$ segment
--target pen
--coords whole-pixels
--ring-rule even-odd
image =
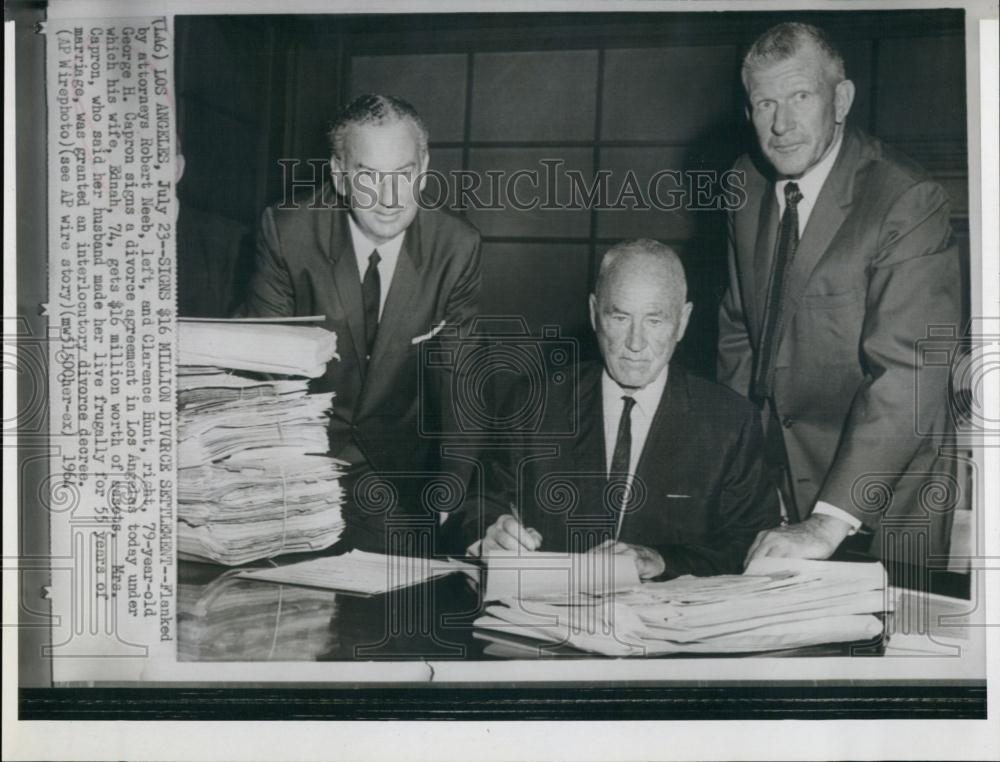
[[[514,501],[509,501],[509,509],[511,514],[515,519],[521,530],[518,539],[521,544],[528,550],[536,550],[540,544],[541,539],[536,530],[530,529],[526,527],[522,520],[521,513]],[[524,542],[522,537],[526,535],[535,540],[535,548],[529,548]]]

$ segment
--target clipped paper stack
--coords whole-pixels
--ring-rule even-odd
[[[881,635],[883,624],[877,614],[891,608],[885,594],[885,573],[881,564],[804,561],[788,559],[765,559],[752,563],[745,574],[698,578],[689,576],[661,583],[647,583],[603,596],[544,594],[507,599],[486,607],[485,615],[476,620],[477,636],[496,643],[545,650],[554,646],[611,656],[646,656],[672,654],[740,653],[781,650],[825,644],[868,641]]]
[[[344,463],[323,455],[328,449],[327,428],[333,393],[309,394],[306,378],[269,380],[229,371],[230,367],[258,373],[290,373],[317,376],[336,351],[335,335],[320,328],[233,321],[180,322],[180,359],[178,386],[179,471],[178,524],[179,551],[182,556],[234,565],[287,553],[319,550],[333,544],[343,531],[341,477]]]

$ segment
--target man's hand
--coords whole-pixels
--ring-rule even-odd
[[[542,537],[538,531],[533,529],[523,527],[511,514],[504,514],[486,530],[481,547],[481,555],[485,556],[492,552],[503,550],[523,550],[534,551],[541,547]]]
[[[827,558],[834,553],[842,541],[849,533],[851,528],[848,523],[838,518],[823,514],[813,514],[804,522],[793,524],[759,532],[745,559],[744,567],[756,558],[770,557],[781,557],[822,560]]]
[[[665,571],[665,563],[659,552],[650,547],[610,541],[599,548],[615,554],[629,556],[635,564],[640,579],[648,579],[658,576]]]

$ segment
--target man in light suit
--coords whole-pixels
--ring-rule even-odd
[[[843,59],[820,29],[804,24],[781,24],[760,36],[744,58],[742,76],[762,157],[743,156],[735,167],[745,173],[748,204],[730,214],[730,283],[720,311],[719,380],[763,406],[769,457],[779,479],[790,523],[759,535],[748,556],[829,557],[852,533],[880,557],[925,564],[929,555],[946,553],[950,522],[948,499],[932,505],[935,496],[956,491],[949,464],[938,456],[938,445],[948,429],[946,368],[923,365],[918,342],[934,326],[957,327],[960,311],[958,252],[949,226],[949,205],[942,188],[909,161],[858,130],[844,127],[856,90],[845,76]]]
[[[763,468],[760,420],[755,406],[726,388],[691,375],[669,362],[686,329],[691,312],[682,265],[672,249],[653,240],[640,240],[617,245],[604,255],[589,312],[604,363],[581,367],[576,383],[553,383],[534,423],[491,464],[482,493],[467,506],[466,527],[468,541],[479,540],[481,554],[505,550],[585,551],[604,544],[634,559],[640,578],[662,580],[685,574],[707,575],[740,572],[747,549],[758,531],[778,523],[777,496]],[[531,391],[520,389],[512,395],[511,409],[522,409]]]
[[[331,361],[315,391],[332,390],[336,393],[330,427],[330,454],[351,463],[344,543],[367,550],[385,550],[387,524],[429,517],[421,498],[428,479],[450,470],[440,463],[438,438],[422,436],[422,431],[448,431],[454,417],[450,366],[421,366],[423,343],[442,333],[464,335],[478,311],[480,291],[480,236],[472,226],[443,212],[421,208],[419,199],[429,161],[427,129],[411,105],[395,97],[364,94],[344,109],[330,130],[332,181],[311,197],[265,210],[258,238],[256,267],[245,309],[246,315],[268,317],[323,315],[323,326],[337,334],[340,359]],[[403,552],[414,554],[428,550],[414,547]]]

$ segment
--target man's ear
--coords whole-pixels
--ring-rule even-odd
[[[855,95],[855,88],[854,83],[850,80],[845,79],[835,86],[835,97],[834,101],[835,109],[835,120],[837,124],[842,124],[845,120],[852,106]]]
[[[420,163],[419,174],[420,180],[419,187],[419,191],[422,192],[425,190],[427,178],[427,172],[429,164],[429,151],[424,150],[422,153]]]
[[[693,302],[686,302],[681,309],[680,319],[677,332],[676,341],[680,342],[686,331],[693,309]]]
[[[591,325],[595,332],[597,331],[597,327],[596,323],[597,317],[597,299],[595,294],[591,293],[588,300],[590,320]]]
[[[345,172],[336,157],[330,157],[331,178],[336,192],[341,196],[346,198],[346,177]]]
[[[175,180],[174,178],[175,185],[180,183],[185,171],[186,165],[186,161],[184,155],[179,152],[175,154]]]

